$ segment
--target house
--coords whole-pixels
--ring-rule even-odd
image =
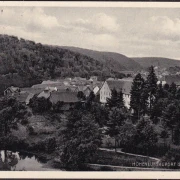
[[[124,100],[125,104],[125,106],[129,108],[130,106],[130,92],[132,84],[132,79],[121,79],[119,80],[106,80],[100,90],[100,101],[101,103],[105,103],[107,102],[107,98],[111,98],[111,93],[112,89],[114,89],[115,88],[118,92],[122,90]]]
[[[15,94],[19,94],[21,90],[19,89],[21,88],[17,87],[11,86],[12,87],[8,87],[4,92],[4,96],[14,96]]]
[[[29,94],[28,92],[22,91],[19,93],[14,95],[14,96],[16,99],[18,101],[22,103],[26,103],[26,100]]]
[[[86,97],[87,97],[91,94],[90,93],[93,89],[89,86],[78,86],[78,92],[81,91],[83,92]]]
[[[41,89],[37,88],[39,89],[33,88],[21,88],[21,91],[24,91],[30,94],[38,94],[42,92],[44,90],[40,88]]]
[[[30,101],[34,96],[36,94],[30,93],[27,97],[25,101],[26,105],[28,105]]]
[[[57,87],[46,87],[45,90],[47,91],[54,92],[52,91],[57,91],[58,90]]]
[[[162,84],[163,87],[166,83],[166,81],[157,81],[157,84],[163,83]]]
[[[68,110],[74,106],[78,101],[79,103],[79,101],[77,97],[77,93],[73,92],[52,92],[50,98],[50,102],[51,100],[52,104],[56,104],[58,101],[63,102],[63,105],[62,110]]]
[[[40,93],[37,97],[39,98],[43,97],[47,99],[50,97],[51,93],[48,89],[46,91],[46,89]]]

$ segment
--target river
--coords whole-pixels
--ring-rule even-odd
[[[17,152],[7,151],[6,154],[4,150],[1,150],[0,153],[0,171],[37,171],[59,171],[60,169],[51,168],[47,163],[48,162],[45,158],[34,155],[29,153],[21,152]]]

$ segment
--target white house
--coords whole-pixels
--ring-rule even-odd
[[[129,108],[130,106],[130,92],[132,84],[132,79],[121,79],[119,80],[109,80],[105,81],[103,85],[100,90],[100,101],[101,103],[105,103],[107,102],[107,98],[111,98],[111,90],[115,88],[117,91],[118,92],[122,90],[125,104],[125,106]]]

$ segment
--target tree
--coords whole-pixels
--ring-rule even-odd
[[[173,136],[174,140],[174,144],[176,145],[179,145],[180,141],[180,125],[179,123],[176,127],[175,125],[174,132],[174,138]]]
[[[158,80],[154,70],[154,68],[152,65],[149,69],[149,73],[146,81],[146,90],[148,94],[149,106],[149,113],[151,116],[151,112],[154,105],[156,93],[157,91],[157,82]]]
[[[108,120],[109,112],[107,108],[107,107],[100,105],[102,104],[97,103],[93,103],[92,108],[91,106],[90,112],[94,117],[95,118],[95,122],[98,123],[99,126],[101,127],[106,126]]]
[[[157,87],[157,91],[156,91],[154,104],[151,111],[151,118],[154,123],[158,123],[160,119],[161,115],[162,117],[162,112],[166,106],[167,104],[167,102],[169,102],[167,98],[166,97],[166,93],[163,87],[161,82],[160,82]]]
[[[120,127],[120,132],[118,137],[121,144],[124,148],[128,148],[129,150],[129,147],[132,148],[132,145],[134,137],[136,130],[135,125],[133,125],[131,121],[127,121],[121,126]]]
[[[162,82],[160,82],[157,87],[156,98],[156,103],[158,99],[165,98],[166,97],[165,94],[162,84]]]
[[[139,119],[140,115],[141,117],[142,111],[142,98],[143,98],[142,96],[144,84],[144,80],[139,72],[135,77],[133,81],[130,93],[131,95],[130,104],[130,108],[134,111],[133,113],[133,117],[134,115],[135,119]]]
[[[180,100],[180,89],[177,89],[176,95],[176,99]]]
[[[170,98],[173,99],[176,97],[177,87],[176,89],[176,84],[173,82],[170,86],[169,88]]]
[[[118,94],[115,88],[113,90],[112,88],[111,94],[111,98],[107,98],[107,104],[109,108],[112,108],[117,106]]]
[[[92,104],[93,103],[95,99],[95,95],[93,91],[92,90],[87,98],[86,105],[87,108],[91,108]]]
[[[64,104],[64,102],[63,101],[59,101],[55,104],[53,104],[53,111],[57,113],[62,112],[62,108]]]
[[[79,100],[85,100],[86,99],[84,93],[82,91],[78,91],[78,92],[77,96]]]
[[[96,153],[101,143],[101,137],[98,126],[95,122],[94,118],[91,114],[86,111],[84,112],[80,110],[75,110],[69,115],[65,130],[62,133],[64,140],[64,144],[61,150],[60,156],[62,163],[67,170],[81,170],[83,163],[85,163],[90,162]]]
[[[120,108],[125,108],[123,94],[121,89],[117,94],[117,107]]]
[[[180,125],[180,104],[178,100],[174,100],[174,101],[168,104],[166,108],[165,107],[162,115],[162,119],[164,120],[164,123],[171,131],[172,142],[174,143],[174,129],[178,126]]]
[[[159,121],[163,121],[162,115],[164,110],[168,105],[168,104],[172,102],[167,98],[159,98],[161,99],[157,99],[155,104],[154,105],[153,110],[152,108],[151,118],[154,124],[155,122],[155,124],[158,123]]]
[[[47,99],[43,97],[37,98],[39,97],[35,96],[31,99],[30,98],[29,106],[32,108],[33,112],[38,113],[42,113],[47,111],[51,109],[52,105],[52,104],[49,99],[49,98]]]
[[[116,108],[112,108],[109,114],[109,118],[107,122],[107,126],[108,128],[106,134],[113,138],[114,138],[115,144],[115,152],[116,150],[116,146],[118,138],[118,136],[120,132],[120,127],[122,126],[126,119],[126,115],[124,111],[122,110],[124,109],[120,109],[115,107]]]
[[[155,131],[154,132],[154,128],[149,119],[145,119],[143,118],[137,123],[136,128],[136,133],[134,137],[134,143],[136,146],[136,147],[141,149],[143,153],[148,155],[150,151],[149,151],[151,148],[152,150],[155,145],[158,139],[157,140],[157,135]]]
[[[7,155],[7,148],[12,144],[10,143],[13,138],[11,131],[13,129],[17,129],[17,123],[19,119],[23,118],[22,115],[26,116],[25,115],[27,111],[26,111],[25,107],[14,98],[10,97],[4,97],[0,99],[0,144],[1,148],[5,150],[5,159]],[[23,110],[24,112],[21,111]]]
[[[164,147],[166,144],[166,140],[169,136],[168,131],[164,129],[164,131],[163,129],[160,135],[160,137],[164,139]]]
[[[164,90],[169,91],[169,84],[166,83],[163,88]]]

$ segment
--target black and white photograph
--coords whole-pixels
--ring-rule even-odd
[[[180,2],[178,7],[146,7],[145,3],[135,7],[119,5],[115,7],[116,1],[112,5],[101,2],[101,6],[81,6],[81,2],[75,6],[60,6],[44,5],[40,6],[10,5],[0,4],[0,171],[54,171],[58,172],[69,171],[104,171],[108,172],[112,171],[125,172],[149,171],[176,172],[180,171]]]

